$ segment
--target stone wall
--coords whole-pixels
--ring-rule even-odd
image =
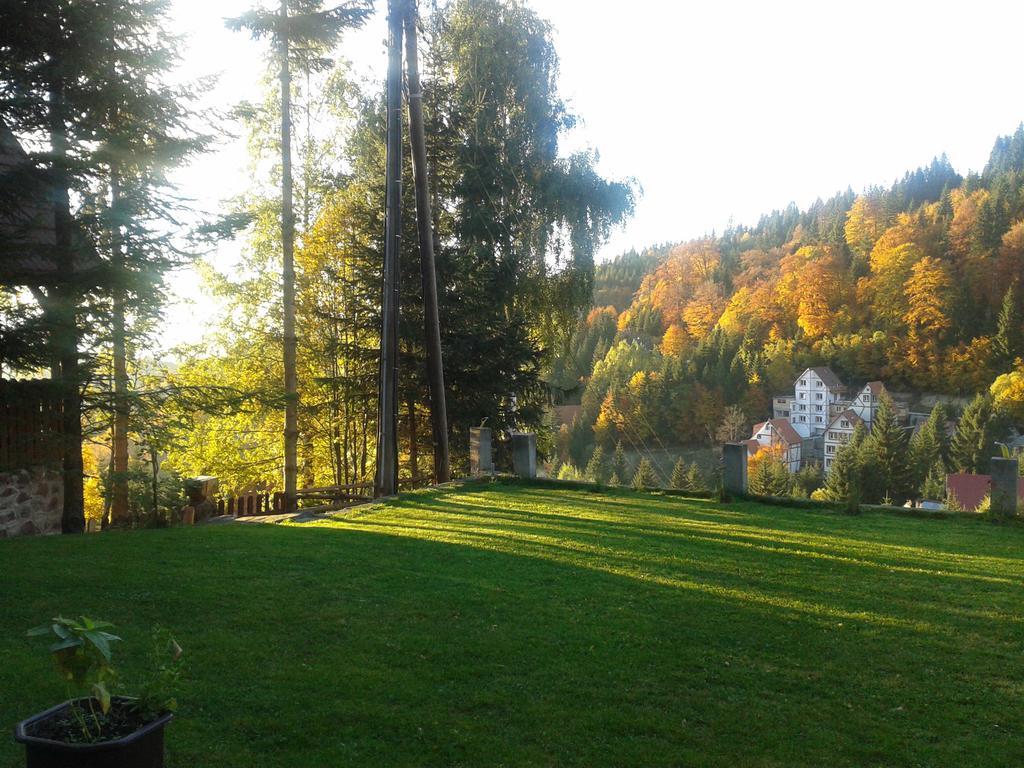
[[[44,533],[60,533],[63,495],[60,469],[40,466],[29,469],[0,472],[0,539],[17,536]]]

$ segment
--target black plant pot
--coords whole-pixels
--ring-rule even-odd
[[[63,712],[77,701],[68,701],[18,723],[15,729],[15,739],[26,746],[26,768],[164,768],[164,729],[174,716],[168,712],[130,734],[119,739],[89,744],[72,744],[30,735],[36,725]]]

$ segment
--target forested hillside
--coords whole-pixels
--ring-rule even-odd
[[[680,445],[711,440],[729,405],[738,405],[751,422],[770,416],[771,395],[792,390],[794,375],[809,365],[827,365],[849,383],[882,378],[891,388],[964,395],[987,391],[1001,373],[1003,389],[1021,389],[1020,357],[1024,352],[1020,281],[1024,260],[1024,127],[997,141],[983,172],[960,176],[944,155],[886,188],[871,188],[858,195],[849,190],[801,211],[794,205],[765,216],[754,226],[737,226],[720,235],[682,243],[654,262],[637,286],[627,307],[621,295],[646,257],[631,253],[599,269],[594,304],[552,364],[551,381],[558,396],[583,405],[570,439],[579,462],[592,442],[609,447],[624,438],[628,444],[655,439]]]

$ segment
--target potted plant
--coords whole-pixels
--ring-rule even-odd
[[[68,700],[17,724],[14,738],[26,747],[26,768],[163,768],[164,730],[172,718],[176,703],[169,693],[179,674],[181,649],[166,631],[159,630],[154,633],[155,671],[134,696],[112,695],[118,676],[112,664],[112,645],[121,639],[109,632],[113,625],[83,617],[78,620],[56,617],[52,622],[28,631],[29,636],[51,636],[54,642],[48,647],[68,691]]]

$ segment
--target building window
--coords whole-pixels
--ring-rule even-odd
[[[820,388],[824,385],[822,383],[819,379],[819,381],[815,381],[815,387]]]
[[[819,416],[817,417],[815,417],[815,422],[820,424],[823,423],[823,418]]]
[[[829,439],[832,440],[838,440],[839,438],[838,433],[834,431],[830,431],[829,434]]]
[[[800,393],[799,396],[800,399],[805,399],[806,396],[805,393]]]
[[[789,417],[791,412],[783,410],[785,411],[781,411],[782,417]]]
[[[850,424],[849,424],[848,420],[841,420],[840,424],[841,428],[849,428]]]
[[[806,380],[802,379],[800,380],[799,381],[799,386],[804,387],[802,386],[806,386]]]
[[[823,399],[823,394],[821,393],[816,393],[816,399],[821,400]]]
[[[817,405],[816,404],[815,409],[818,412],[822,412],[823,410],[823,406],[821,405]]]
[[[834,454],[835,452],[836,446],[834,445],[827,445],[826,448],[826,453],[830,454]]]
[[[869,393],[865,393],[864,396],[864,400],[867,404],[871,402],[871,394]]]

